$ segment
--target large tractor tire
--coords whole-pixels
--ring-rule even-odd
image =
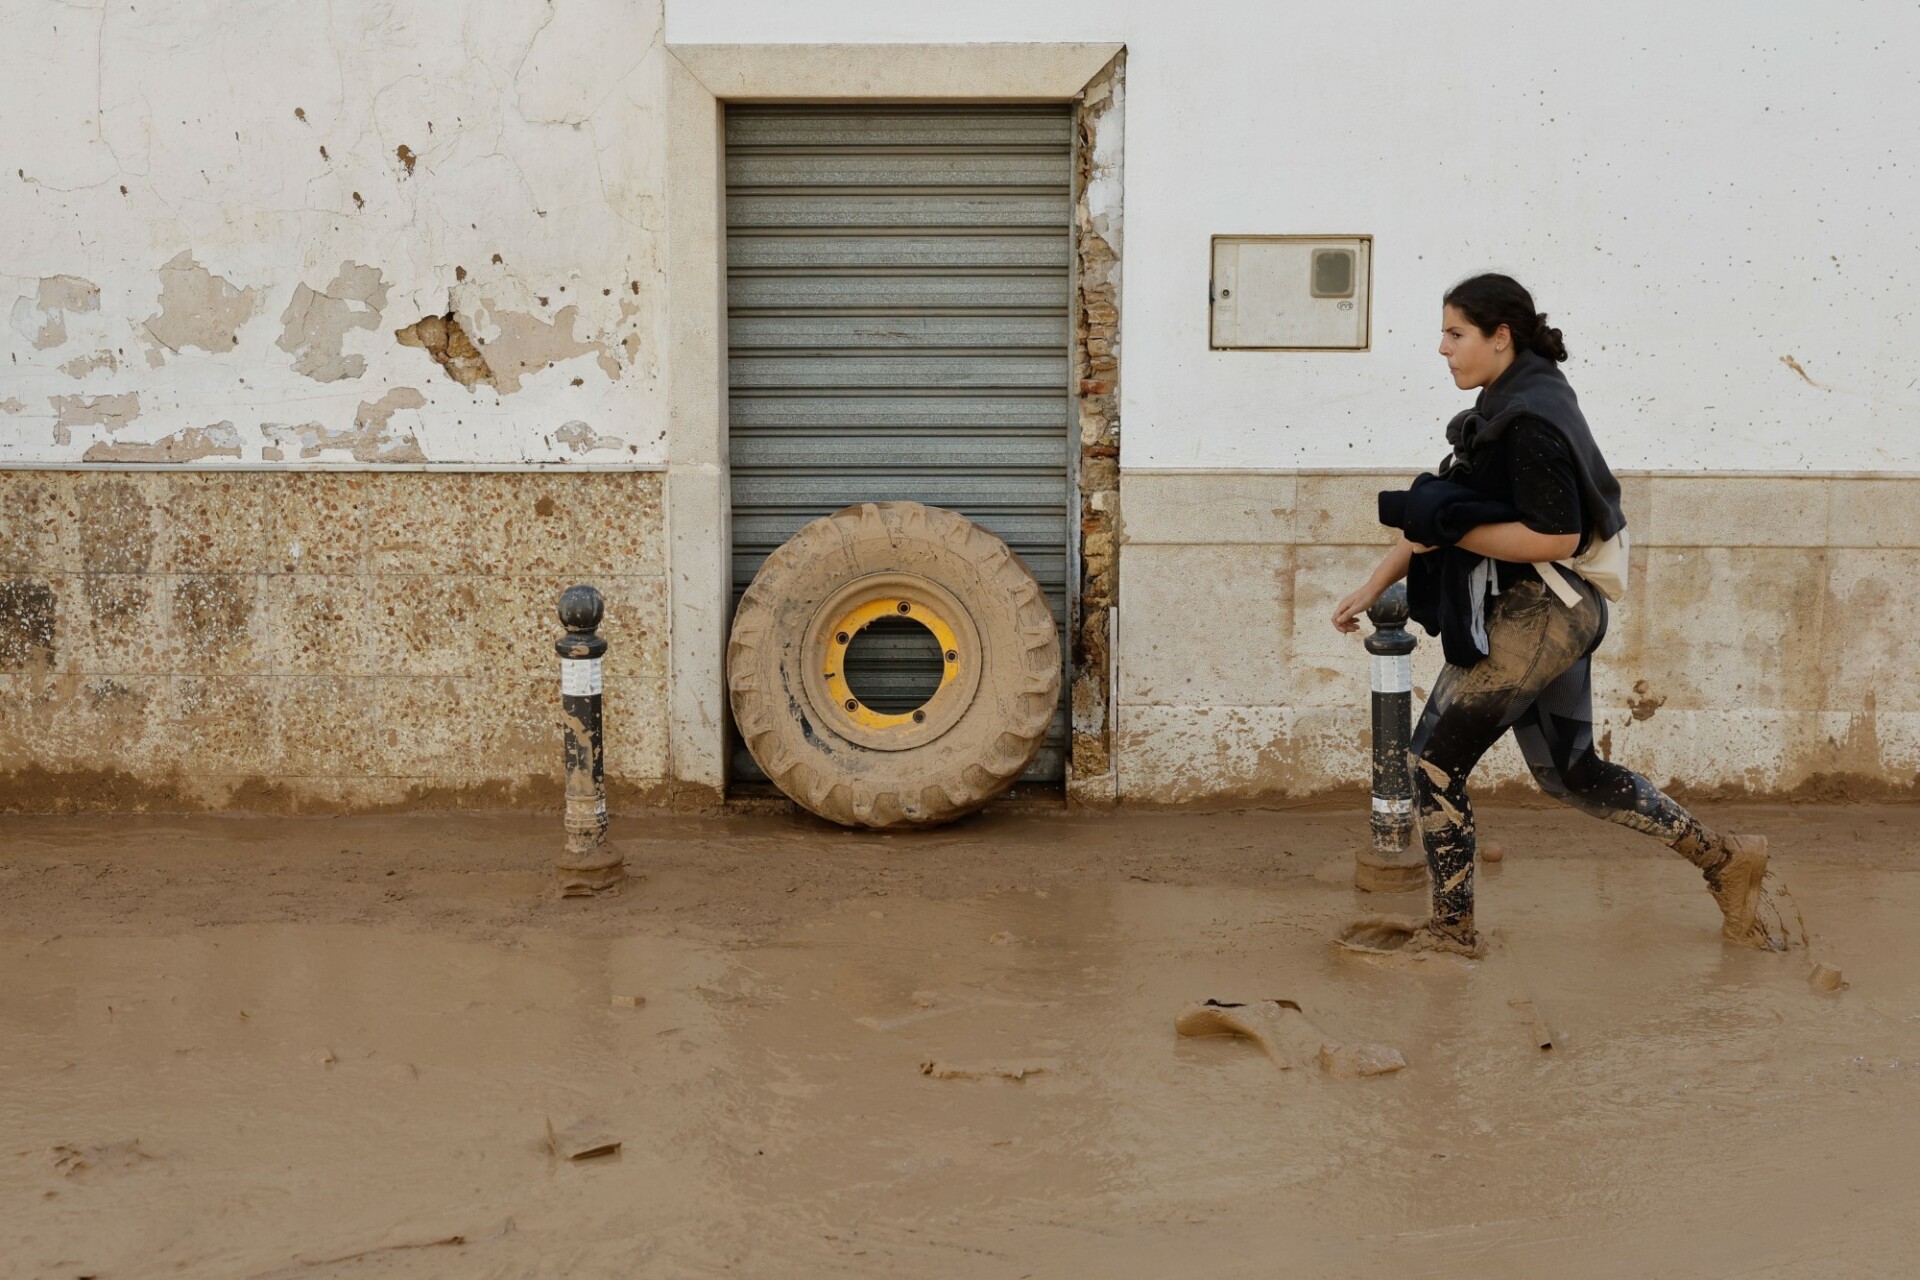
[[[840,824],[881,829],[937,825],[968,814],[1007,788],[1033,760],[1058,704],[1063,666],[1054,619],[1033,573],[998,537],[953,512],[908,501],[855,506],[811,522],[768,558],[741,600],[728,649],[728,687],[735,723],[753,759],[788,797],[817,815]],[[921,706],[877,712],[850,689],[845,659],[860,632],[884,618],[890,628],[917,621],[931,634],[941,660],[937,687]]]

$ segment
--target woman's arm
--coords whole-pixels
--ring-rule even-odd
[[[1456,545],[1469,552],[1499,560],[1518,563],[1534,563],[1564,559],[1573,555],[1578,549],[1580,538],[1578,534],[1545,534],[1534,531],[1518,521],[1479,526],[1460,538]]]
[[[1384,557],[1364,585],[1340,601],[1333,614],[1333,626],[1342,633],[1352,633],[1358,630],[1358,615],[1368,609],[1389,586],[1406,576],[1413,556],[1432,549],[1412,542],[1403,537]]]

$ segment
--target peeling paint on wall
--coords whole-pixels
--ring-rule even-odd
[[[343,354],[343,343],[349,329],[377,329],[389,290],[377,268],[346,260],[324,292],[315,290],[302,281],[281,317],[283,328],[277,347],[295,355],[294,371],[323,383],[362,376],[366,369],[366,356]]]
[[[425,408],[428,399],[415,388],[401,387],[390,390],[377,401],[362,401],[351,429],[333,430],[314,422],[296,425],[263,424],[263,432],[272,443],[264,452],[265,460],[280,461],[296,447],[300,459],[316,459],[332,452],[344,452],[357,461],[372,463],[401,463],[429,461],[413,431],[392,432],[390,422],[395,413],[404,409]]]
[[[50,397],[50,405],[55,415],[54,433],[57,443],[69,443],[71,427],[103,426],[112,431],[128,424],[140,415],[140,402],[138,393],[99,396],[65,395]]]
[[[100,288],[92,282],[72,275],[57,275],[41,278],[33,298],[23,296],[17,299],[11,316],[14,329],[40,351],[59,346],[67,341],[66,317],[68,313],[98,312],[100,304]]]
[[[100,442],[88,448],[83,460],[89,462],[161,463],[184,463],[215,457],[241,458],[244,454],[240,433],[230,420],[204,427],[185,428],[151,443],[117,442]]]
[[[480,344],[492,373],[492,382],[503,395],[519,391],[524,378],[561,361],[595,354],[611,359],[603,346],[574,337],[579,308],[570,305],[559,310],[551,322],[544,322],[531,315],[513,312],[493,312],[488,317],[499,333]],[[618,364],[608,376],[617,378]]]
[[[554,433],[554,440],[565,445],[576,455],[602,449],[619,449],[627,446],[627,441],[623,437],[597,435],[587,423],[578,420],[566,423]]]
[[[176,354],[191,346],[223,354],[239,344],[239,330],[260,303],[260,290],[237,288],[229,281],[210,272],[193,258],[191,250],[183,250],[159,270],[161,285],[158,311],[144,322],[144,331],[161,347]]]

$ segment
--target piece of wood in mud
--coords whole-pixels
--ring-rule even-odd
[[[547,1143],[549,1151],[556,1157],[576,1162],[616,1154],[621,1150],[622,1140],[610,1134],[598,1121],[581,1120],[557,1131],[549,1118],[547,1122]]]
[[[920,1073],[936,1079],[949,1080],[978,1080],[1002,1079],[1018,1083],[1032,1076],[1044,1074],[1057,1074],[1060,1064],[1055,1060],[1032,1060],[1017,1062],[950,1063],[938,1060],[925,1060],[920,1065]]]
[[[630,1008],[644,1008],[647,1002],[645,996],[636,994],[622,994],[613,994],[611,1001],[613,1005]]]
[[[1528,1020],[1534,1043],[1541,1051],[1551,1051],[1554,1047],[1555,1037],[1542,1011],[1531,997],[1514,997],[1507,1002]]]

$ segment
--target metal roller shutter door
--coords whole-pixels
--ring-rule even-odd
[[[1068,106],[739,105],[726,109],[726,155],[732,572],[735,603],[768,555],[809,520],[859,502],[906,498],[954,509],[996,533],[1024,558],[1045,590],[1066,643],[1072,417],[1069,317],[1072,115]],[[868,648],[867,686],[904,692],[917,682],[918,647],[877,636]],[[1026,781],[1057,781],[1064,773],[1067,728],[1064,680],[1062,706]],[[732,760],[735,778],[764,778],[742,748]]]

